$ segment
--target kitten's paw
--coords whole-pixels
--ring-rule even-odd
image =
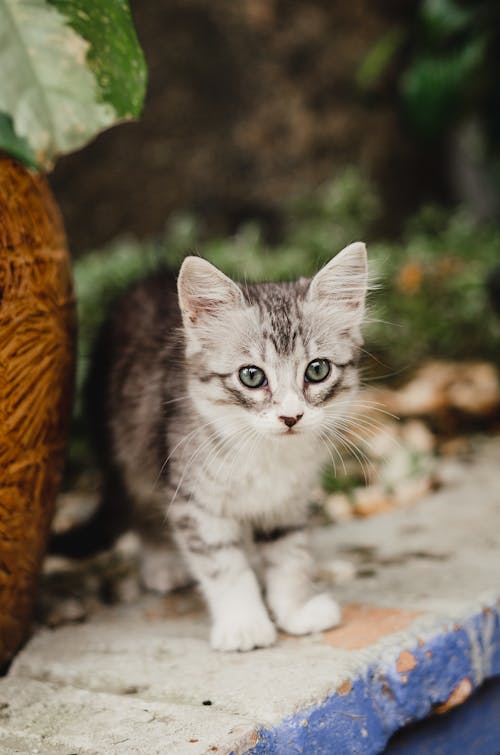
[[[245,617],[229,616],[216,620],[211,631],[211,645],[213,649],[224,651],[248,651],[254,648],[271,646],[276,640],[276,628],[265,612]]]
[[[162,547],[148,545],[144,547],[141,553],[140,572],[141,582],[146,589],[163,595],[192,583],[192,578],[180,555],[166,546]]]
[[[327,593],[322,593],[314,596],[301,606],[295,609],[286,619],[279,622],[279,627],[291,634],[299,635],[322,631],[329,629],[339,624],[341,617],[341,611],[339,606],[333,598]]]

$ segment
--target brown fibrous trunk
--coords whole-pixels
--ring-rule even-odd
[[[70,261],[60,214],[44,178],[32,173],[7,155],[0,153],[0,667],[8,661],[26,637],[29,629],[39,574],[46,546],[56,496],[62,473],[73,390],[75,327],[75,312]]]

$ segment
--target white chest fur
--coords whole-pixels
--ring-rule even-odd
[[[308,439],[283,437],[272,442],[264,442],[250,449],[247,455],[243,455],[224,464],[214,480],[206,480],[200,491],[207,504],[222,514],[244,520],[264,519],[277,520],[282,514],[285,519],[296,509],[302,509],[307,503],[316,484],[325,459],[321,450]]]

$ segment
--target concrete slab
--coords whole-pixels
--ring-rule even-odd
[[[198,706],[195,716],[189,706],[147,701],[133,695],[125,696],[91,692],[65,685],[14,678],[2,682],[0,705],[4,705],[0,733],[0,746],[3,752],[37,753],[55,755],[110,753],[148,753],[155,755],[170,753],[197,755],[205,752],[225,738],[250,746],[255,737],[254,730],[240,717],[227,715],[220,711],[209,710],[207,706]]]
[[[216,654],[208,648],[208,621],[194,590],[161,599],[143,596],[137,603],[103,609],[85,624],[39,631],[14,662],[8,676],[0,681],[0,752],[37,752],[49,755],[104,753],[291,753],[380,753],[392,733],[405,724],[462,703],[483,680],[500,673],[500,439],[485,441],[472,463],[448,468],[449,484],[414,507],[315,531],[314,542],[327,577],[331,558],[351,560],[358,577],[334,588],[344,607],[344,624],[335,630],[300,639],[282,636],[276,647],[245,654]]]

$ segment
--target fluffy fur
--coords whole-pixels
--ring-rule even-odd
[[[238,285],[202,258],[187,257],[176,282],[164,272],[137,285],[120,300],[101,335],[94,372],[91,411],[99,419],[96,431],[105,480],[105,502],[98,516],[102,545],[108,542],[112,521],[118,517],[124,526],[134,524],[144,541],[143,579],[149,587],[165,591],[194,576],[204,593],[212,618],[211,645],[218,650],[248,650],[275,642],[276,626],[295,635],[324,630],[338,623],[341,614],[333,597],[314,588],[314,563],[308,548],[306,525],[308,500],[328,455],[332,433],[343,423],[358,384],[357,365],[367,281],[366,249],[360,242],[345,248],[311,280],[301,279],[293,283]],[[238,375],[244,365],[255,365],[264,371],[267,382],[260,388],[247,388]],[[321,382],[306,382],[303,374],[313,359],[328,359],[331,373]],[[248,558],[249,545],[258,552],[262,569],[262,588]]]

